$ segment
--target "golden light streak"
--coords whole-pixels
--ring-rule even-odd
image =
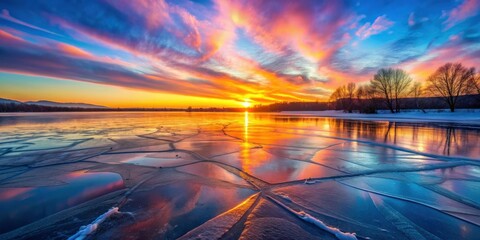
[[[244,139],[242,153],[241,160],[242,158],[242,167],[244,171],[249,172],[251,163],[250,162],[250,155],[249,136],[248,130],[249,124],[249,113],[250,112],[246,111],[244,113]]]

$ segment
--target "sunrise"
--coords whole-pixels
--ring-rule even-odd
[[[0,239],[379,239],[478,239],[480,231],[480,0],[405,1],[395,0],[98,0],[63,1],[59,0],[1,0],[0,5],[0,213]]]

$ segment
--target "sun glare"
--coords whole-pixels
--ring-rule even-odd
[[[251,103],[247,101],[243,102],[242,104],[245,108],[249,108],[251,105]]]

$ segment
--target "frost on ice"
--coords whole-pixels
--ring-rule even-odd
[[[117,213],[118,215],[119,211],[118,207],[113,207],[103,214],[98,217],[91,223],[85,226],[80,227],[79,231],[75,234],[72,236],[67,239],[69,240],[82,240],[89,235],[96,231],[100,224],[112,215]]]

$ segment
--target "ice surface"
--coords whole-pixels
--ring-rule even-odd
[[[175,144],[176,149],[187,149],[203,157],[213,157],[218,155],[222,155],[234,152],[239,152],[242,148],[242,142],[236,141],[190,141],[186,140]]]
[[[432,115],[436,121],[417,121],[410,115],[400,121],[363,119],[359,120],[278,114],[242,113],[213,113],[113,112],[109,113],[25,113],[0,115],[0,227],[0,239],[65,239],[69,237],[95,239],[353,239],[473,239],[480,235],[480,133],[476,124],[466,121],[459,124]]]
[[[314,162],[295,160],[273,155],[260,148],[253,149],[246,149],[240,152],[214,157],[213,159],[223,163],[227,163],[240,169],[265,181],[272,183],[277,183],[289,181],[298,180],[315,177],[315,178],[335,176],[344,174],[344,173],[326,166],[319,165]]]
[[[217,180],[230,182],[236,184],[249,186],[249,183],[242,178],[224,169],[220,166],[213,163],[207,162],[202,162],[198,163],[176,168],[179,171],[192,174],[203,177],[208,178],[217,179]]]
[[[96,235],[96,238],[109,238],[118,239],[125,235],[129,236],[136,239],[148,239],[157,238],[166,239],[177,238],[185,234],[192,229],[204,223],[218,215],[234,207],[244,201],[255,192],[248,188],[238,188],[234,185],[230,185],[205,181],[199,181],[195,178],[191,180],[177,181],[166,184],[155,179],[154,178],[129,196],[129,200],[119,210],[130,212],[135,216],[135,222],[129,222],[125,224],[116,224],[118,228],[109,229]]]
[[[138,151],[137,153],[133,152],[129,153],[118,153],[106,154],[96,157],[90,159],[90,161],[94,161],[103,163],[114,164],[131,164],[144,166],[159,167],[172,167],[184,165],[190,163],[197,161],[197,159],[188,153],[176,151],[154,152],[147,151],[147,152]]]
[[[350,186],[381,195],[393,198],[405,200],[427,206],[476,224],[480,226],[480,210],[461,203],[439,194],[417,184],[404,181],[400,181],[389,179],[369,177],[357,177],[354,182],[352,179],[342,180],[341,182]]]

